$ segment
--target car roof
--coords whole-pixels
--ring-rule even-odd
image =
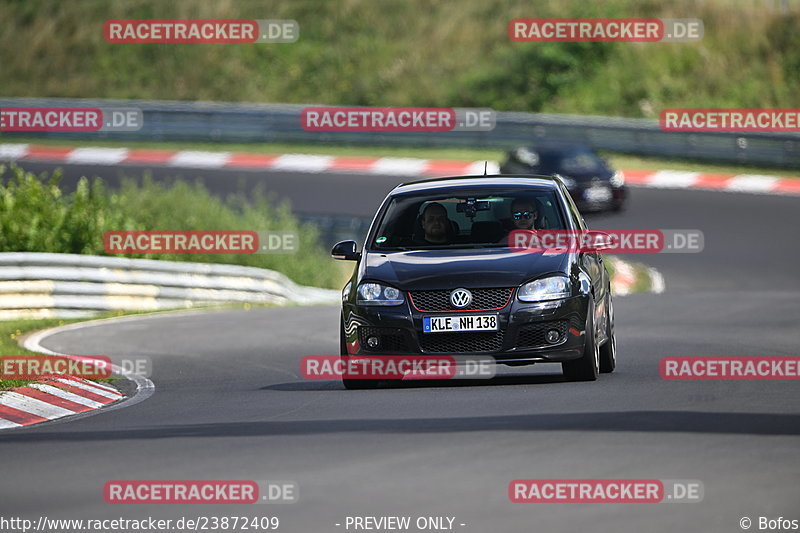
[[[498,187],[513,188],[536,187],[546,189],[557,189],[559,180],[551,176],[543,175],[526,175],[504,174],[502,175],[475,175],[434,178],[400,184],[391,191],[390,195],[455,188],[486,187]]]
[[[594,149],[588,145],[575,143],[562,143],[549,141],[543,143],[523,145],[517,147],[511,150],[512,151],[522,148],[542,153],[568,153],[578,151],[586,151],[596,153]]]

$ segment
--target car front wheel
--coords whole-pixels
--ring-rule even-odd
[[[569,381],[593,381],[597,379],[599,371],[600,359],[600,352],[596,342],[594,318],[594,303],[591,302],[587,311],[587,320],[586,324],[584,348],[582,357],[576,360],[562,363],[562,370],[565,378]]]
[[[616,364],[616,343],[614,325],[614,318],[612,298],[609,292],[608,301],[606,323],[607,340],[599,350],[600,360],[599,368],[601,373],[610,373],[614,371]]]

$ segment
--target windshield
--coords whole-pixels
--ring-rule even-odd
[[[450,192],[434,197],[429,194],[414,196],[399,196],[392,199],[369,245],[371,249],[382,251],[420,249],[495,247],[508,247],[508,234],[514,229],[566,229],[553,192],[548,190],[534,191],[527,190],[487,195],[485,191]]]
[[[581,174],[597,172],[601,172],[607,169],[604,161],[591,150],[582,148],[577,148],[567,151],[547,151],[537,152],[533,150],[526,150],[519,155],[520,159],[530,164],[533,168],[545,173]]]

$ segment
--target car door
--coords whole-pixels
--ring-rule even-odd
[[[592,293],[595,305],[595,311],[594,322],[600,334],[604,336],[605,328],[597,326],[605,323],[608,280],[608,276],[601,253],[594,251],[582,251],[578,253],[580,268],[590,277],[592,286]],[[569,215],[573,221],[573,227],[582,232],[588,231],[585,221],[562,182],[559,184],[568,206]],[[599,342],[605,341],[604,337],[598,338]]]

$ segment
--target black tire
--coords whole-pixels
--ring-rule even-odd
[[[377,380],[353,379],[343,378],[342,377],[342,382],[345,388],[349,390],[356,390],[371,389],[377,387]],[[346,346],[347,342],[344,327],[343,319],[340,317],[340,355],[343,361],[346,363],[346,358],[348,354]]]
[[[614,316],[612,298],[610,291],[608,297],[606,324],[607,341],[601,346],[599,351],[600,359],[600,373],[612,373],[616,366],[616,343],[614,327]]]
[[[594,319],[594,303],[591,302],[587,310],[586,335],[583,354],[581,358],[572,361],[562,362],[562,369],[564,377],[569,381],[596,381],[599,371],[599,348],[596,342]]]

